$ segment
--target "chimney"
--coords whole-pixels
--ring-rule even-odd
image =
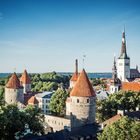
[[[125,112],[124,110],[117,110],[117,114],[119,114],[123,116],[124,116]]]
[[[78,60],[76,58],[75,63],[75,71],[77,75],[78,73]]]

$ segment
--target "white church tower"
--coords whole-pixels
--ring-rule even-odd
[[[125,30],[122,35],[122,44],[120,57],[118,58],[117,67],[117,74],[118,78],[122,81],[127,81],[125,80],[130,78],[130,59],[127,54],[126,47],[125,32]]]

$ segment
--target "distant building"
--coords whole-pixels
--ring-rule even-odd
[[[122,33],[122,40],[121,53],[117,60],[117,65],[116,67],[116,63],[114,59],[114,65],[112,71],[113,69],[112,73],[113,77],[110,80],[108,84],[108,89],[109,93],[115,93],[119,91],[119,90],[123,90],[128,91],[128,90],[135,91],[140,91],[140,88],[138,80],[136,83],[136,79],[139,79],[140,78],[140,74],[138,68],[138,66],[137,65],[135,69],[130,69],[130,58],[127,54],[126,46],[125,31]]]
[[[118,59],[117,66],[117,73],[118,77],[122,82],[129,81],[129,79],[133,79],[138,78],[140,77],[140,74],[138,70],[138,67],[135,68],[137,69],[130,69],[130,57],[128,57],[126,47],[125,30],[122,35],[122,42],[121,53]]]
[[[75,63],[75,72],[72,76],[70,80],[70,88],[72,89],[75,85],[79,75],[78,70],[78,60],[76,58]]]
[[[38,107],[41,109],[44,114],[50,114],[51,113],[49,109],[49,105],[51,97],[52,96],[54,92],[42,92],[44,93],[39,93],[35,95],[36,100],[38,101]]]
[[[28,101],[28,105],[30,105],[38,107],[38,103],[39,103],[35,96],[32,96]]]
[[[17,73],[13,73],[5,87],[5,100],[6,104],[13,104],[17,103],[18,105],[18,103],[22,104],[24,103],[24,99],[23,88],[20,84],[20,82],[16,74]]]
[[[23,91],[25,94],[31,91],[31,83],[30,78],[26,70],[24,70],[24,72],[21,77],[20,80],[21,85],[24,87]]]
[[[117,73],[116,61],[114,57],[114,62],[112,70],[112,79],[110,81],[109,91],[111,94],[114,93],[118,92],[121,88],[121,80],[118,78]]]

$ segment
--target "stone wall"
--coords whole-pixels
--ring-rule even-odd
[[[95,101],[95,97],[79,97],[71,96],[73,97],[69,97],[71,98],[71,102],[66,102],[66,111],[67,109],[66,113],[68,113],[65,115],[70,116],[71,116],[71,117],[72,123],[71,121],[72,127],[77,127],[82,126],[86,124],[90,124],[95,122],[95,106],[96,108]]]
[[[5,102],[8,104],[13,104],[18,103],[16,102],[24,103],[24,100],[23,89],[15,89],[5,88]]]
[[[60,117],[48,115],[45,115],[45,121],[51,128],[52,126],[54,133],[55,131],[59,131],[65,129],[66,129],[70,130],[71,124],[71,123],[70,119]]]

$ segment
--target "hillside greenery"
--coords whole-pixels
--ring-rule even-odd
[[[49,91],[57,90],[58,87],[61,87],[68,88],[69,84],[69,82],[70,76],[61,75],[56,73],[57,72],[53,72],[49,73],[37,74],[32,74],[31,76],[32,86],[31,84],[32,88],[32,91],[36,92]]]

